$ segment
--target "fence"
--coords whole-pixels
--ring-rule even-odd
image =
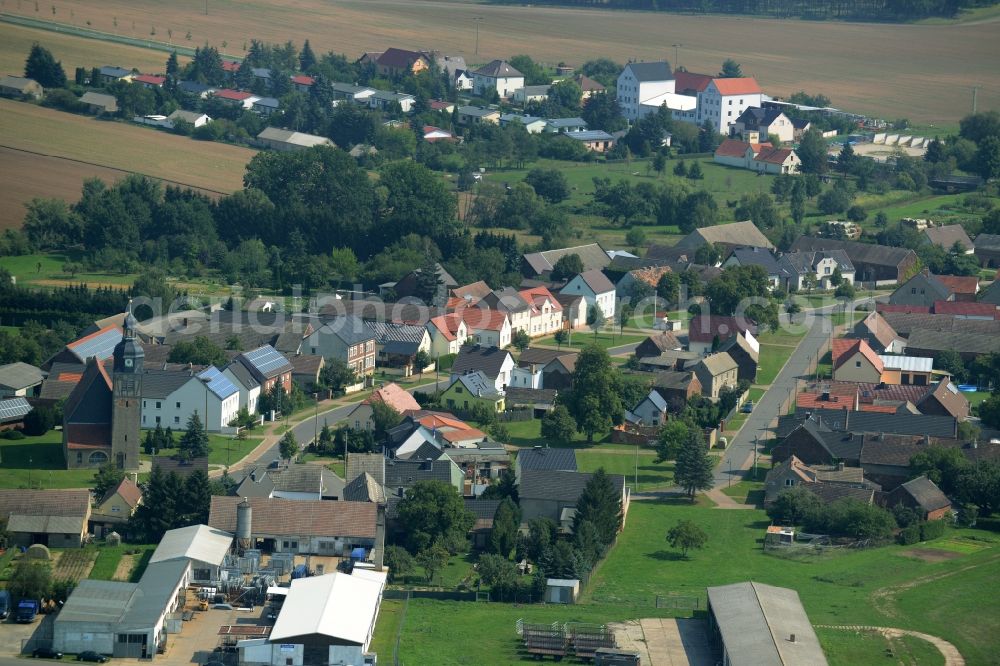
[[[656,595],[655,600],[655,607],[659,609],[669,609],[695,611],[702,609],[702,601],[701,597],[668,593],[667,595]]]
[[[391,588],[386,588],[383,593],[384,599],[401,600],[408,600],[411,598],[423,598],[439,600],[462,601],[476,601],[477,596],[475,591],[464,592],[443,590],[411,590]]]
[[[513,409],[509,409],[504,412],[496,414],[499,422],[518,422],[529,421],[534,418],[534,410],[530,408],[515,408]]]

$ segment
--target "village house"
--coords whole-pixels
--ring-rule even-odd
[[[626,412],[625,419],[631,423],[648,426],[658,426],[666,422],[669,409],[667,401],[661,396],[659,392],[653,389],[636,404]]]
[[[664,61],[657,62],[633,62],[627,64],[617,79],[616,93],[618,105],[624,117],[631,122],[638,120],[642,115],[639,108],[646,102],[660,106],[654,102],[673,94],[675,86],[674,76],[668,63]]]
[[[553,520],[559,527],[559,532],[563,534],[572,534],[573,520],[579,498],[592,474],[573,471],[566,471],[547,469],[522,469],[518,485],[522,524],[526,524],[535,518],[544,517]],[[630,492],[623,475],[615,474],[607,474],[616,494],[621,497],[621,512],[623,524],[628,511]]]
[[[376,362],[379,366],[401,370],[404,376],[409,376],[416,372],[420,372],[425,369],[417,366],[417,353],[422,352],[430,354],[431,349],[431,337],[426,327],[416,325],[374,321],[364,321],[375,336],[376,348]]]
[[[542,370],[542,386],[546,389],[551,389],[560,390],[572,388],[573,376],[576,361],[578,357],[578,353],[572,353],[559,356],[546,363]]]
[[[766,273],[770,290],[786,285],[792,277],[791,271],[781,265],[772,253],[767,248],[753,247],[742,247],[734,249],[727,259],[722,264],[723,269],[735,266],[760,266]]]
[[[854,267],[857,282],[875,283],[875,286],[884,286],[903,282],[911,275],[917,263],[917,255],[913,250],[865,243],[807,236],[801,236],[792,243],[789,251],[802,252],[826,250],[844,250]]]
[[[521,124],[529,134],[538,134],[543,132],[546,126],[546,122],[545,118],[514,113],[508,113],[500,116],[499,122],[501,126],[507,126],[513,124]]]
[[[975,302],[979,293],[979,280],[978,276],[964,276],[936,275],[937,279],[950,289],[956,302]]]
[[[582,130],[564,134],[566,139],[581,143],[588,150],[592,152],[604,153],[613,149],[616,142],[615,137],[602,130]]]
[[[450,132],[435,126],[428,125],[424,125],[422,129],[422,137],[425,142],[432,143],[441,141],[444,142],[456,142],[458,139]]]
[[[547,287],[539,286],[519,291],[520,297],[530,304],[530,320],[528,334],[534,337],[552,334],[563,328],[563,307],[555,295],[551,293]]]
[[[323,466],[296,463],[275,469],[264,469],[260,467],[251,467],[235,491],[237,497],[256,497],[286,499],[299,501],[304,500],[337,500],[343,497],[344,482],[331,471]]]
[[[704,355],[717,350],[719,346],[730,338],[738,334],[749,334],[755,336],[759,333],[755,323],[742,317],[731,317],[716,315],[697,315],[689,321],[688,344],[689,351]]]
[[[270,345],[265,345],[253,350],[237,355],[235,360],[241,363],[255,380],[260,384],[262,394],[269,394],[275,385],[280,385],[287,394],[291,391],[292,384],[291,380],[292,366],[284,356]]]
[[[879,312],[873,311],[855,325],[853,332],[854,336],[865,341],[872,349],[881,354],[892,354],[901,353],[905,348],[905,342]]]
[[[703,358],[690,368],[698,378],[702,386],[702,395],[714,400],[718,399],[720,391],[724,388],[736,387],[738,383],[738,374],[739,366],[727,352],[719,352]]]
[[[300,74],[295,75],[291,75],[290,80],[294,89],[298,92],[308,95],[315,84],[315,79],[311,76]]]
[[[351,411],[346,420],[351,427],[357,430],[363,429],[370,431],[374,429],[374,423],[372,419],[374,411],[373,407],[377,402],[390,407],[401,415],[405,416],[407,412],[422,409],[411,393],[405,390],[396,383],[390,383],[379,387],[367,398]]]
[[[260,97],[254,101],[251,107],[251,110],[261,116],[267,117],[280,110],[281,104],[277,98],[271,97]]]
[[[476,308],[489,308],[506,314],[510,322],[512,335],[520,331],[530,335],[531,311],[534,306],[516,290],[511,287],[504,288],[488,292],[477,303]]]
[[[551,84],[545,84],[543,85],[526,85],[514,91],[512,98],[513,103],[523,106],[531,102],[543,102],[548,99]]]
[[[853,285],[856,275],[855,267],[844,250],[824,250],[818,251],[790,252],[782,254],[778,261],[778,265],[784,272],[786,281],[783,286],[787,289],[808,290],[812,287],[825,290],[834,288],[833,279],[839,270],[842,281]]]
[[[256,138],[257,143],[261,146],[283,152],[303,150],[318,146],[336,147],[334,143],[326,137],[272,127],[267,127],[258,134]]]
[[[515,461],[515,478],[519,483],[524,472],[529,471],[565,471],[576,472],[578,468],[575,449],[562,448],[550,448],[546,446],[537,445],[532,448],[520,450]]]
[[[770,504],[785,490],[798,486],[811,486],[815,484],[833,484],[866,489],[869,495],[869,502],[878,485],[865,480],[862,468],[845,466],[842,462],[835,465],[808,465],[793,455],[768,470],[765,481],[765,504]]]
[[[732,250],[738,247],[757,247],[774,251],[774,246],[758,228],[750,220],[732,223],[722,224],[696,229],[683,238],[674,246],[676,250],[689,251],[692,257],[697,249],[706,244],[714,244],[725,256]]]
[[[335,82],[331,86],[334,99],[334,105],[340,101],[349,101],[358,104],[367,104],[367,99],[376,92],[376,89],[366,86],[361,86],[349,83]]]
[[[251,415],[257,413],[257,404],[261,391],[261,384],[247,368],[244,364],[238,361],[232,361],[222,371],[223,375],[238,388],[239,402],[239,409],[246,409]]]
[[[240,108],[244,110],[250,110],[254,102],[261,97],[248,92],[229,89],[220,89],[212,93],[212,97],[229,105]]]
[[[449,354],[457,354],[466,343],[468,336],[468,329],[461,314],[457,313],[450,313],[431,318],[426,325],[431,340],[430,351],[432,357],[436,359]]]
[[[456,123],[460,125],[471,125],[488,123],[496,125],[500,123],[500,112],[494,109],[474,106],[459,106],[456,111]]]
[[[119,81],[131,81],[134,75],[133,70],[123,68],[116,66],[102,66],[99,70],[100,83],[106,86]]]
[[[203,425],[209,432],[230,433],[234,431],[229,425],[238,413],[240,402],[239,389],[220,370],[211,366],[197,374],[192,371],[146,370],[142,378],[142,392],[141,427],[146,429],[158,426],[182,429],[196,412]]]
[[[467,339],[478,345],[502,348],[510,345],[513,330],[508,315],[501,311],[477,307],[462,308],[461,316],[466,326],[468,335]]]
[[[134,84],[138,84],[145,88],[149,89],[162,88],[166,81],[166,77],[154,75],[140,74],[134,76],[130,81]]]
[[[567,118],[560,118],[548,119],[546,122],[545,131],[549,133],[558,133],[562,134],[582,132],[588,129],[586,121],[578,117],[571,117]]]
[[[504,60],[494,60],[482,67],[472,72],[474,94],[481,97],[487,94],[487,91],[495,90],[500,99],[506,99],[512,96],[515,91],[524,87],[524,75]]]
[[[8,546],[26,548],[37,543],[52,548],[78,548],[84,545],[91,511],[91,497],[87,490],[64,490],[0,489],[0,521],[5,524]]]
[[[622,274],[615,284],[618,299],[629,298],[635,299],[655,292],[660,280],[664,274],[671,271],[671,267],[664,265],[634,268]],[[614,265],[614,260],[605,273],[611,273],[611,269]]]
[[[386,111],[391,111],[397,103],[403,113],[409,113],[412,109],[416,99],[412,94],[379,90],[368,97],[367,102],[371,109]]]
[[[996,234],[981,233],[976,237],[974,245],[974,254],[984,268],[995,268],[1000,267],[1000,235]]]
[[[440,399],[448,409],[455,409],[467,414],[477,405],[483,405],[495,413],[505,412],[505,400],[503,391],[496,388],[494,383],[483,371],[475,370],[461,375],[457,375],[448,388],[443,391]]]
[[[730,128],[748,107],[761,107],[762,92],[756,80],[750,76],[740,78],[715,78],[698,94],[697,103],[698,116],[697,121],[700,126],[707,120],[719,134],[728,134]]]
[[[696,374],[690,371],[670,370],[656,372],[653,382],[653,387],[664,399],[667,403],[669,411],[673,413],[679,413],[687,406],[690,399],[702,393],[702,385]]]
[[[927,228],[923,232],[923,236],[928,243],[938,246],[946,252],[950,253],[957,244],[960,249],[961,254],[970,255],[974,253],[975,246],[962,225],[958,224],[953,224]]]
[[[209,95],[215,92],[219,88],[194,81],[181,80],[177,84],[179,91],[202,100],[207,99]]]
[[[36,395],[44,379],[42,372],[38,367],[22,362],[15,362],[0,366],[0,398],[21,397]]]
[[[583,74],[576,74],[573,79],[582,90],[581,101],[586,102],[592,95],[606,92],[605,86],[599,82]]]
[[[762,141],[768,143],[771,136],[777,137],[781,143],[791,143],[794,139],[794,128],[791,121],[780,109],[753,107],[749,107],[743,111],[730,128],[731,135],[744,141],[758,143]]]
[[[939,520],[949,518],[951,511],[951,502],[934,482],[925,476],[921,476],[903,483],[885,496],[884,503],[886,507],[891,508],[900,505],[917,511],[921,520]]]
[[[668,331],[662,331],[649,336],[637,345],[634,351],[635,356],[640,359],[650,357],[657,357],[664,352],[678,350],[682,350],[682,344],[672,332]]]
[[[106,538],[109,533],[116,531],[120,534],[125,531],[128,522],[141,502],[142,496],[142,491],[130,477],[126,476],[114,487],[110,489],[101,497],[96,499],[90,515],[89,526],[90,531],[99,538]]]
[[[838,381],[845,381],[925,386],[931,383],[933,359],[928,357],[885,355],[876,354],[864,339],[834,339],[831,352],[833,367],[833,378]]]
[[[719,351],[727,353],[738,366],[738,381],[745,380],[752,384],[756,382],[756,376],[759,363],[759,343],[751,333],[738,333],[720,345]]]
[[[950,288],[940,280],[937,276],[933,275],[925,268],[915,274],[908,280],[897,288],[889,297],[888,302],[893,305],[922,306],[931,306],[937,301],[949,301],[954,299],[954,295]]]
[[[352,369],[358,378],[370,377],[374,372],[376,357],[376,335],[361,319],[353,315],[345,315],[331,320],[309,335],[303,343],[310,350],[310,354],[342,360]]]
[[[385,462],[385,494],[387,498],[403,498],[407,490],[417,483],[425,481],[439,481],[452,486],[461,494],[463,490],[465,477],[460,467],[445,453],[439,452],[439,456],[430,460],[424,459],[401,460],[393,458]]]
[[[615,315],[615,305],[616,301],[615,286],[600,270],[594,269],[585,271],[575,276],[560,290],[560,294],[570,294],[581,295],[587,303],[588,315],[591,308],[598,307],[605,318],[613,319]]]
[[[473,372],[480,372],[485,375],[494,389],[501,392],[510,384],[515,365],[513,357],[509,352],[496,346],[476,345],[468,345],[463,347],[453,363],[450,373],[450,381],[454,382],[459,376]]]
[[[721,145],[716,149],[713,160],[717,163],[755,171],[759,173],[780,174],[791,174],[798,173],[801,165],[801,160],[792,148],[775,148],[769,143],[750,143],[726,138]]]
[[[392,78],[408,75],[414,75],[429,68],[432,60],[431,56],[424,52],[412,51],[391,47],[377,57],[374,61],[377,70],[380,75]]]
[[[89,91],[80,98],[81,104],[86,105],[88,112],[96,115],[117,113],[118,109],[116,96]]]
[[[558,293],[554,295],[562,308],[562,326],[569,331],[571,336],[573,330],[586,326],[587,318],[587,303],[583,296],[578,294],[564,294]]]

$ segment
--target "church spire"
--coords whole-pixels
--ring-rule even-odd
[[[127,305],[126,314],[123,324],[123,337],[127,339],[134,339],[137,325],[137,321],[132,311],[132,299],[130,298]]]

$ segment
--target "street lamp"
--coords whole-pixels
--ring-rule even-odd
[[[317,447],[318,443],[318,392],[313,393],[315,410],[314,411],[314,438],[313,442],[314,448]]]
[[[675,50],[675,63],[674,65],[675,71],[679,65],[679,48],[684,45],[680,43],[676,43],[672,45]]]

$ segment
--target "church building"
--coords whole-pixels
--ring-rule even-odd
[[[129,471],[139,471],[142,372],[145,351],[136,337],[137,321],[132,313],[130,302],[123,326],[123,337],[113,350],[111,374],[96,357],[88,357],[83,375],[64,405],[63,446],[67,469],[96,468],[112,460],[118,468]]]

